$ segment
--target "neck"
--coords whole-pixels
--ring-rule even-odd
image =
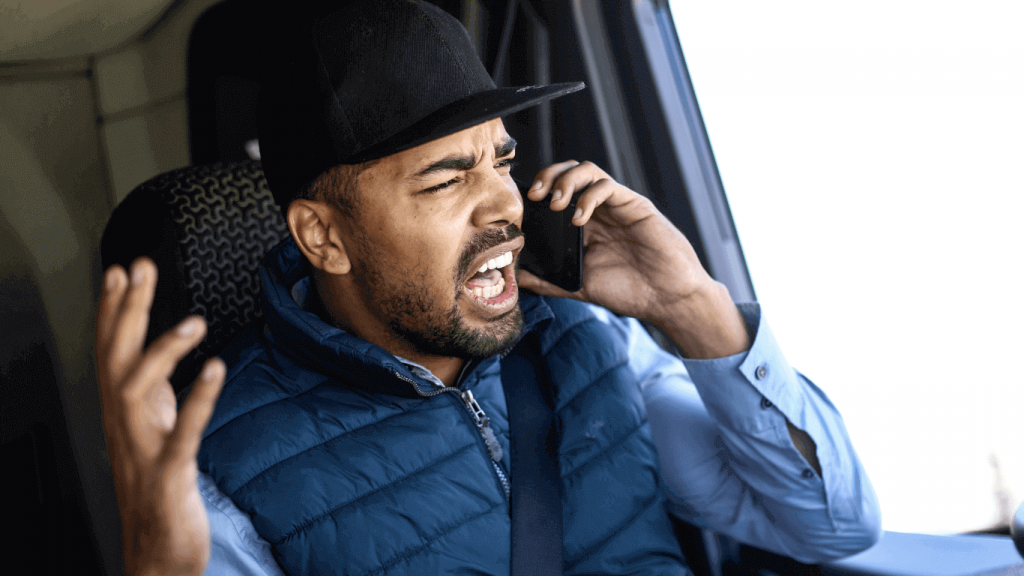
[[[454,357],[446,357],[423,354],[417,350],[406,341],[383,326],[379,326],[377,330],[364,328],[380,323],[367,312],[360,314],[353,314],[336,303],[352,300],[345,298],[344,291],[335,292],[330,284],[318,274],[314,278],[315,289],[310,296],[308,310],[315,314],[327,323],[382,348],[391,354],[419,364],[429,370],[446,386],[450,387],[455,385],[462,368],[466,363],[465,359]]]

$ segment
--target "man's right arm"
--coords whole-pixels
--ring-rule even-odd
[[[714,360],[679,360],[660,349],[637,322],[631,322],[633,338],[630,361],[641,383],[653,437],[673,511],[680,519],[730,535],[737,540],[811,564],[854,554],[871,546],[880,538],[880,515],[877,497],[853,447],[839,413],[821,390],[788,365],[757,305],[739,305],[746,321],[755,329],[750,352]],[[798,447],[792,429],[807,430],[809,459]]]
[[[156,575],[201,575],[210,553],[209,525],[197,484],[198,472],[196,458],[203,431],[211,416],[224,379],[224,365],[219,359],[210,359],[179,412],[169,378],[178,362],[203,339],[205,324],[200,317],[191,317],[144,348],[157,274],[156,266],[146,257],[133,262],[130,277],[116,264],[106,271],[97,316],[95,351],[105,434],[123,531],[124,571],[131,576]]]

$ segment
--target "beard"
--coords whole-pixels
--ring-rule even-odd
[[[523,234],[517,225],[511,224],[504,229],[484,231],[477,235],[463,251],[453,275],[449,299],[439,299],[423,287],[431,286],[429,271],[418,265],[410,269],[398,265],[376,244],[362,237],[361,252],[367,256],[360,261],[356,276],[372,307],[380,312],[390,329],[423,354],[470,359],[482,359],[507,351],[515,345],[523,330],[523,315],[518,301],[512,310],[491,319],[482,327],[470,327],[457,303],[471,262],[480,253]]]

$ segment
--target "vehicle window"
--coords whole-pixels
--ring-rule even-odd
[[[839,407],[880,498],[885,530],[949,534],[1004,526],[1024,495],[1024,461],[1019,431],[1024,400],[1024,369],[1018,361],[1024,348],[1024,276],[1021,253],[1024,243],[1024,35],[1024,3],[989,0],[967,4],[872,1],[852,3],[784,2],[710,2],[670,0],[670,7],[758,297],[791,363],[819,384]]]

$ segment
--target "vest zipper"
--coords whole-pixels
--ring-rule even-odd
[[[440,388],[426,392],[421,390],[415,381],[393,370],[392,374],[402,380],[408,382],[421,397],[432,397],[447,392],[457,394],[472,418],[479,432],[487,450],[493,467],[505,494],[506,500],[510,502],[510,483],[500,463],[503,453],[495,435],[489,424],[489,419],[469,390],[461,391],[456,388]]]
[[[500,463],[496,462],[492,460],[492,464],[498,476],[504,490],[507,502],[510,502],[510,483],[501,467]]]
[[[472,416],[489,452],[493,465],[508,499],[510,499],[510,484],[500,465],[501,458],[503,454],[502,449],[493,431],[489,425],[489,419],[475,399],[471,391],[465,390],[460,393],[461,398]]]

